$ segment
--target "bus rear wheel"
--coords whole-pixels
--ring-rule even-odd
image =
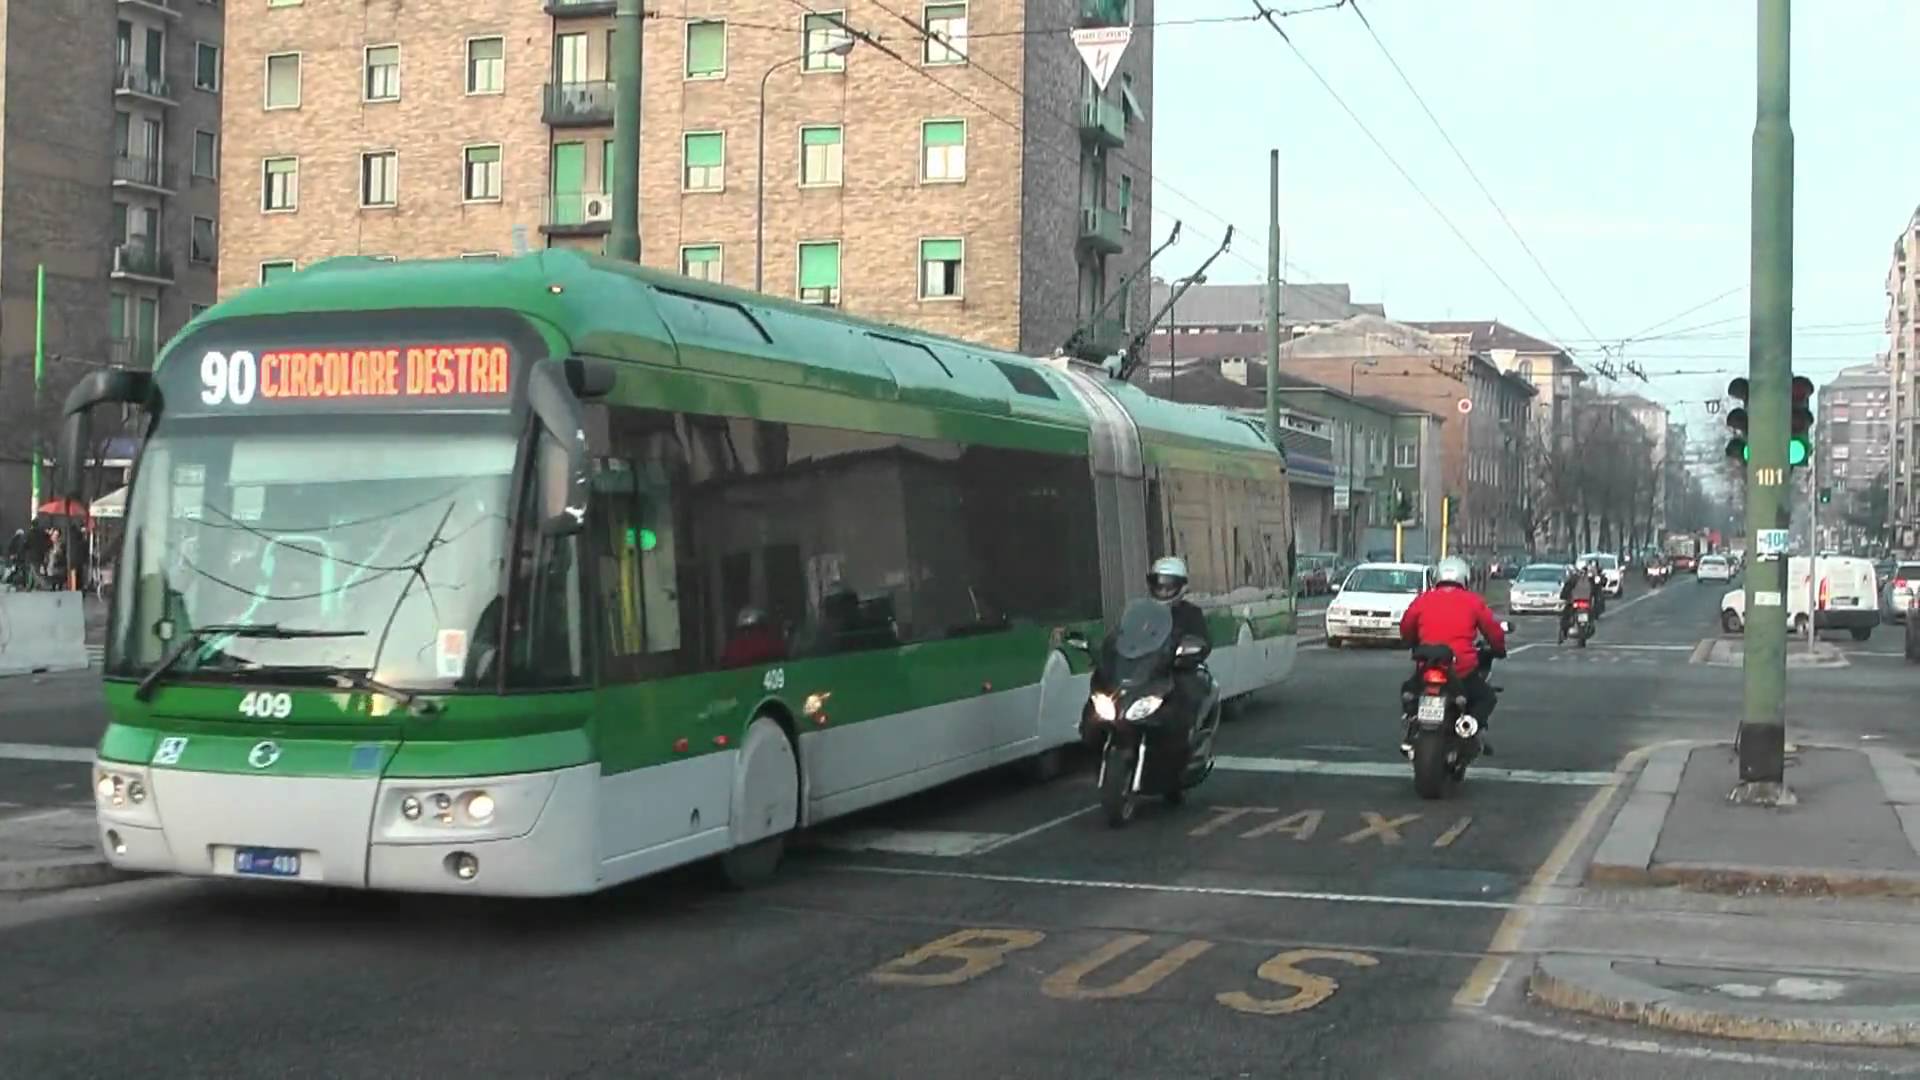
[[[785,853],[787,833],[799,826],[800,781],[798,757],[793,741],[779,722],[765,715],[755,718],[741,741],[734,798],[732,830],[737,837],[745,830],[753,837],[720,855],[716,863],[722,881],[731,888],[747,890],[773,878]]]

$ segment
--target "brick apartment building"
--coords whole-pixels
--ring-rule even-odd
[[[851,312],[1037,353],[1056,350],[1146,256],[1149,233],[1153,34],[1138,28],[1106,90],[1096,88],[1067,31],[1115,16],[1140,28],[1154,17],[1152,0],[960,0],[943,3],[846,0],[832,7],[772,0],[675,0],[650,5],[642,36],[641,261],[742,287],[843,306]],[[602,250],[610,227],[613,122],[612,0],[419,0],[399,6],[269,0],[231,28],[227,125],[223,295],[328,256],[487,257],[550,245]],[[1111,312],[1114,330],[1146,317],[1145,282]],[[851,40],[840,22],[881,41]],[[754,238],[764,199],[764,249]]]
[[[9,535],[31,512],[31,459],[36,433],[51,454],[60,402],[75,380],[106,365],[148,365],[157,346],[213,299],[224,9],[203,0],[0,0],[0,86],[6,122],[0,136],[0,450],[0,529]],[[45,374],[37,420],[32,389],[38,270],[45,266],[44,340]]]
[[[1853,519],[1869,512],[1874,487],[1887,478],[1893,419],[1890,399],[1890,370],[1883,364],[1871,363],[1846,368],[1816,392],[1815,462],[1818,486],[1831,489],[1831,505],[1837,515]]]

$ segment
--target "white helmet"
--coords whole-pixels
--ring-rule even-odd
[[[1466,586],[1470,576],[1470,569],[1462,558],[1450,556],[1441,560],[1436,568],[1436,583]]]
[[[1147,576],[1148,591],[1155,599],[1168,602],[1179,599],[1185,592],[1189,577],[1187,564],[1181,557],[1169,556],[1156,560]]]

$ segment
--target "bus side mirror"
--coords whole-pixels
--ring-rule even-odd
[[[95,406],[106,403],[129,404],[150,408],[153,391],[152,374],[144,371],[109,370],[95,372],[81,379],[69,393],[64,405],[64,418],[60,438],[59,476],[56,481],[56,490],[65,498],[77,500],[82,496],[89,435],[89,414]]]
[[[606,396],[614,389],[617,379],[617,374],[612,364],[605,360],[575,357],[565,360],[563,364],[569,389],[581,400],[593,400]]]

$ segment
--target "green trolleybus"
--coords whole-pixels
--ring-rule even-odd
[[[335,259],[230,299],[185,326],[150,372],[97,372],[69,396],[62,460],[84,461],[89,409],[106,402],[145,410],[146,432],[129,491],[104,670],[111,717],[93,774],[101,840],[113,865],[139,870],[401,890],[543,895],[583,893],[710,856],[737,882],[771,874],[791,831],[1008,762],[1049,774],[1078,735],[1087,686],[1085,659],[1060,644],[1074,630],[1096,638],[1163,553],[1185,555],[1214,636],[1213,670],[1230,697],[1277,684],[1291,672],[1296,644],[1285,462],[1254,421],[1222,410],[1165,403],[1092,367],[1034,359],[557,249],[497,262]]]

